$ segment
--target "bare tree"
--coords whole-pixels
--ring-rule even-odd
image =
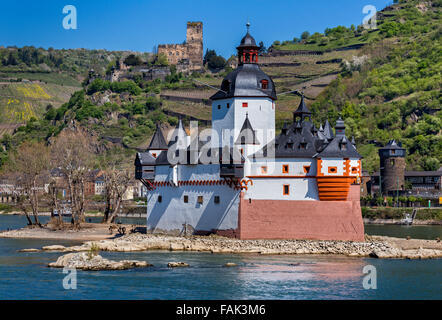
[[[86,176],[93,163],[94,156],[90,139],[84,132],[68,128],[61,132],[57,139],[52,147],[52,162],[54,166],[60,169],[66,181],[73,221],[77,227],[84,220],[85,204],[85,182]]]
[[[58,216],[58,223],[60,226],[63,222],[62,217],[62,213],[60,210],[60,205],[58,197],[58,188],[56,179],[51,179],[51,180],[48,186],[48,198],[51,209],[51,218],[54,219],[55,217],[55,212],[57,212]]]
[[[48,148],[44,143],[31,141],[33,142],[25,142],[18,148],[17,152],[12,155],[7,170],[11,175],[15,182],[16,192],[19,204],[28,220],[28,223],[33,224],[27,211],[27,206],[30,205],[35,224],[41,226],[38,218],[39,204],[39,194],[44,188],[44,183],[43,178],[49,167],[49,152]]]
[[[133,170],[129,163],[123,163],[122,159],[116,156],[107,156],[101,163],[103,173],[105,194],[105,199],[106,203],[103,221],[105,223],[113,223],[119,212],[124,196],[133,180]]]

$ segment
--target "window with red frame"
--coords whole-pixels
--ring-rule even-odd
[[[268,89],[268,80],[261,80],[261,88],[264,89]]]

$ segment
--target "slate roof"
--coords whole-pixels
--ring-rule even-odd
[[[384,147],[383,147],[378,150],[389,150],[394,149],[399,150],[397,149],[404,150],[401,143],[399,141],[399,143],[394,140],[390,140],[388,144]]]
[[[334,138],[317,156],[319,158],[362,158],[360,154],[359,154],[354,146],[348,140],[345,136],[339,136]]]
[[[324,127],[324,134],[326,138],[330,141],[334,138],[334,135],[333,130],[328,120],[326,120]]]
[[[256,158],[266,157],[270,155],[274,152],[276,158],[313,158],[317,153],[317,142],[318,138],[312,133],[314,125],[309,121],[304,121],[302,122],[295,122],[289,127],[283,127],[282,133],[278,136],[272,142],[265,146],[262,150],[257,152],[254,156]]]
[[[199,150],[198,161],[194,161],[194,154],[191,152],[195,152],[189,148],[181,151],[186,153],[182,160],[178,159],[177,164],[189,165],[194,164],[203,164],[201,160],[201,150]],[[223,151],[228,152],[229,156],[229,161],[225,164],[240,163],[245,162],[245,159],[236,148],[231,148]],[[223,148],[207,148],[206,153],[207,159],[211,159],[212,155],[218,162],[216,163],[222,164]],[[171,165],[171,162],[169,162],[167,154],[169,152],[162,152],[155,161],[155,165]]]
[[[135,161],[135,165],[142,165],[140,166],[147,165],[155,165],[157,159],[155,159],[149,152],[145,152],[143,153],[137,153]],[[165,152],[161,153],[162,154]]]
[[[147,151],[152,150],[166,150],[168,149],[168,145],[164,136],[161,129],[160,125],[157,122],[156,129],[156,130],[152,138],[149,146],[147,149]]]
[[[254,47],[258,48],[258,46],[256,44],[256,43],[255,39],[251,36],[249,32],[247,32],[247,33],[242,39],[239,46],[238,45],[237,49],[244,47],[249,47],[247,48]]]
[[[275,101],[277,98],[275,87],[272,79],[260,69],[259,65],[255,63],[245,63],[239,65],[237,69],[228,74],[224,79],[220,88],[222,89],[209,98],[212,100],[216,100],[237,97],[268,97]],[[256,44],[255,40],[248,31],[241,41],[240,46],[237,47],[238,51],[242,48],[259,48]],[[267,89],[262,89],[261,80],[267,80]]]
[[[307,107],[307,106],[304,100],[304,96],[301,96],[301,101],[299,105],[297,110],[294,113],[295,116],[300,115],[311,115],[311,113]]]
[[[224,79],[220,88],[222,89],[209,98],[213,100],[223,99],[237,97],[268,97],[273,100],[277,100],[276,92],[274,82],[267,74],[263,72],[257,64],[249,64],[247,63],[242,65],[227,75]],[[261,89],[261,81],[265,79],[268,83],[268,89]]]

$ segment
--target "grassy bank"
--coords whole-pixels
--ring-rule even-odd
[[[362,207],[362,212],[363,218],[374,219],[400,219],[404,218],[404,213],[412,213],[414,208],[394,208],[388,207],[376,208]],[[419,209],[416,216],[416,220],[442,220],[442,208],[436,208],[432,209]]]

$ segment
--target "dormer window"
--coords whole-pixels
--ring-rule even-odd
[[[268,89],[268,80],[261,80],[261,89]]]

